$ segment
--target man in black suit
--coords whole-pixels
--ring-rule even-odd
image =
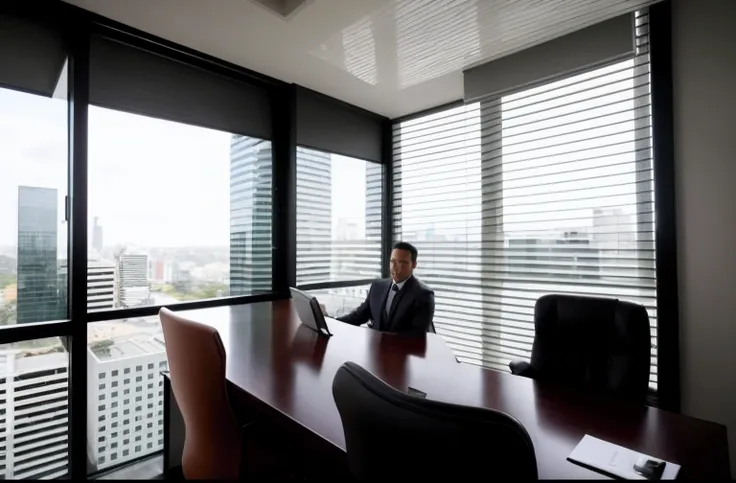
[[[412,244],[400,242],[393,247],[391,255],[391,278],[372,283],[366,300],[352,312],[336,319],[354,325],[360,325],[370,321],[370,327],[383,332],[404,333],[419,335],[430,331],[434,332],[432,321],[434,313],[434,293],[429,287],[412,275],[416,266],[418,251]]]

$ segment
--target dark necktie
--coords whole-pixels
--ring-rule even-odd
[[[389,302],[387,303],[386,316],[386,320],[388,318],[394,308],[396,303],[399,290],[399,286],[394,283],[389,294]]]

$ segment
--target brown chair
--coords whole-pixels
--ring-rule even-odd
[[[164,307],[159,313],[164,335],[172,388],[185,423],[186,434],[182,458],[182,470],[186,479],[239,479],[243,442],[240,426],[233,413],[228,399],[225,373],[226,355],[219,333],[211,327],[178,316]]]

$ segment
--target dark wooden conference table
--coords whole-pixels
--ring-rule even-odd
[[[534,443],[540,479],[606,478],[600,474],[565,460],[583,436],[587,434],[682,465],[680,478],[705,480],[730,478],[726,428],[721,425],[648,407],[620,404],[592,395],[561,388],[505,373],[457,362],[452,351],[440,335],[432,334],[419,338],[403,337],[327,320],[334,337],[327,339],[302,326],[289,300],[180,312],[183,316],[216,328],[220,333],[227,355],[226,377],[235,396],[233,404],[255,405],[295,433],[301,432],[344,458],[345,442],[341,420],[333,399],[331,387],[336,370],[346,361],[354,361],[398,389],[406,391],[408,386],[425,392],[430,399],[501,410],[517,418],[526,428]]]

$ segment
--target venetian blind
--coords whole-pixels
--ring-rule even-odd
[[[436,295],[435,325],[462,361],[507,371],[509,360],[529,359],[534,336],[533,316],[535,300],[545,293],[561,293],[611,297],[643,304],[650,315],[652,346],[650,386],[657,387],[655,230],[648,39],[648,14],[643,11],[636,13],[636,55],[629,59],[499,97],[489,98],[398,123],[393,126],[393,222],[395,239],[413,242],[419,249],[417,276],[433,288]]]

